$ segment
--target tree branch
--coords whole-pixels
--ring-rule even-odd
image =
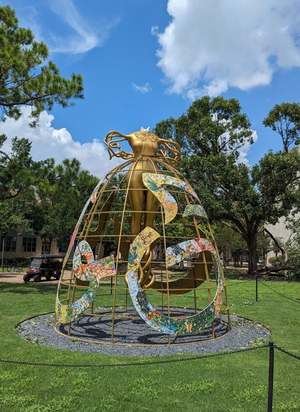
[[[38,100],[42,100],[49,97],[55,96],[58,93],[54,93],[52,94],[48,94],[36,96],[31,96],[26,99],[22,101],[16,102],[12,102],[8,103],[3,101],[0,101],[0,106],[7,107],[11,107],[16,106],[25,105],[32,101]]]
[[[266,233],[273,241],[278,248],[281,252],[284,257],[284,260],[286,263],[287,259],[287,254],[284,248],[280,245],[278,241],[275,237],[268,229],[264,227],[264,229],[263,229]]]

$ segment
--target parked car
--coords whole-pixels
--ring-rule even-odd
[[[41,281],[43,277],[47,280],[51,280],[51,278],[59,279],[61,273],[63,257],[59,256],[49,255],[44,255],[40,256],[32,257],[30,265],[26,273],[23,277],[25,283],[31,280],[35,282]]]

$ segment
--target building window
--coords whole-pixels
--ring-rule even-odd
[[[51,240],[47,239],[42,239],[42,254],[50,254],[51,246]]]
[[[58,249],[59,253],[65,253],[67,250],[68,243],[68,239],[64,238],[66,239],[60,239],[57,241]]]
[[[23,240],[23,248],[24,252],[35,252],[36,250],[36,238],[30,237],[24,237]]]
[[[1,238],[1,251],[3,247],[4,249],[4,251],[7,252],[15,252],[16,250],[16,237],[11,236],[7,236],[3,238]]]

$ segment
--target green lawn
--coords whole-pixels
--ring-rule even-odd
[[[163,411],[241,411],[266,411],[268,366],[268,353],[266,349],[217,357],[176,363],[123,367],[112,367],[83,369],[57,368],[0,364],[0,411]],[[112,357],[97,354],[71,353],[60,351],[26,342],[16,335],[15,328],[16,323],[29,316],[53,310],[56,288],[42,285],[22,285],[0,284],[0,358],[63,363],[83,363],[112,364],[138,361],[136,358]],[[268,282],[272,289],[262,285],[259,289],[260,297],[259,302],[255,303],[255,282],[231,280],[229,284],[229,294],[231,311],[258,320],[271,328],[274,342],[300,356],[300,299],[300,283]],[[274,411],[300,411],[300,362],[276,351],[275,361]],[[291,300],[281,297],[277,292],[290,296]]]

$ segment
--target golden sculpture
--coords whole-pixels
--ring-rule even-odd
[[[139,313],[145,303],[143,295],[146,291],[160,294],[161,298],[162,313],[167,309],[168,317],[164,321],[167,326],[171,315],[171,295],[182,295],[192,292],[195,313],[197,313],[198,300],[197,289],[205,282],[207,286],[209,306],[200,313],[194,326],[182,324],[179,330],[195,330],[212,321],[215,315],[215,301],[218,301],[218,311],[221,304],[220,295],[223,290],[223,277],[213,236],[204,209],[202,214],[199,199],[187,181],[178,171],[176,167],[180,159],[180,147],[176,142],[164,139],[147,130],[143,129],[126,135],[116,131],[110,131],[104,139],[110,156],[126,160],[110,172],[97,187],[84,208],[74,231],[65,260],[65,267],[70,254],[76,243],[87,250],[91,247],[95,256],[95,263],[91,262],[88,279],[93,279],[93,273],[111,273],[111,260],[104,259],[113,252],[115,263],[115,274],[111,275],[112,299],[112,336],[114,331],[117,303],[120,291],[125,290],[125,305],[127,309],[127,297],[129,281],[133,282],[130,288],[131,297]],[[76,277],[76,271],[70,272],[64,269],[58,290],[57,307],[58,318],[64,313],[63,320],[72,320],[85,310],[96,297],[97,284],[93,281],[93,287],[77,301],[75,295],[82,285],[81,278]],[[176,268],[169,268],[168,259],[175,254],[179,258]],[[59,298],[60,290],[63,285],[69,286],[65,301]],[[218,283],[210,281],[210,273],[214,267]],[[136,265],[137,287],[134,276],[127,271]],[[149,316],[155,319],[159,319],[158,312],[149,311]],[[133,256],[135,247],[140,247],[138,260]],[[139,303],[132,295],[139,287],[141,292],[137,292]],[[146,239],[150,234],[154,237],[151,242]],[[77,249],[77,259],[80,259],[80,253]],[[189,256],[185,265],[185,256]],[[215,289],[217,298],[213,298]],[[125,148],[127,144],[132,151]],[[167,303],[163,298],[167,295]],[[172,215],[168,220],[167,215]]]
[[[113,130],[107,134],[105,141],[111,158],[114,156],[126,159],[133,159],[134,163],[127,177],[129,191],[128,195],[132,211],[131,228],[131,235],[137,235],[146,226],[153,227],[154,216],[159,206],[157,201],[151,192],[145,188],[142,178],[143,172],[151,172],[155,173],[159,171],[158,165],[154,161],[158,159],[174,164],[180,160],[180,146],[175,142],[160,138],[155,134],[144,129],[125,135]],[[151,271],[150,267],[151,261],[151,250],[149,249],[145,254],[143,260],[143,265],[140,269],[140,281],[143,286],[150,285],[149,281],[151,276]],[[120,142],[127,141],[132,149],[132,153],[124,152],[120,147]],[[155,278],[152,275],[152,284]]]
[[[152,193],[146,190],[142,180],[142,174],[145,172],[151,172],[155,173],[159,170],[157,166],[154,162],[154,159],[161,159],[172,163],[180,161],[180,148],[178,144],[169,140],[159,138],[158,136],[146,130],[140,130],[127,135],[124,135],[116,131],[112,131],[106,135],[105,142],[109,150],[110,158],[114,156],[126,159],[134,159],[135,162],[128,176],[129,192],[129,198],[133,213],[132,220],[132,235],[138,234],[144,227],[148,226],[153,227],[154,212],[157,210],[158,205],[156,200]],[[132,153],[128,153],[120,149],[119,143],[126,140],[132,148]],[[142,218],[146,211],[147,212],[143,223]],[[115,151],[116,148],[120,151]]]

